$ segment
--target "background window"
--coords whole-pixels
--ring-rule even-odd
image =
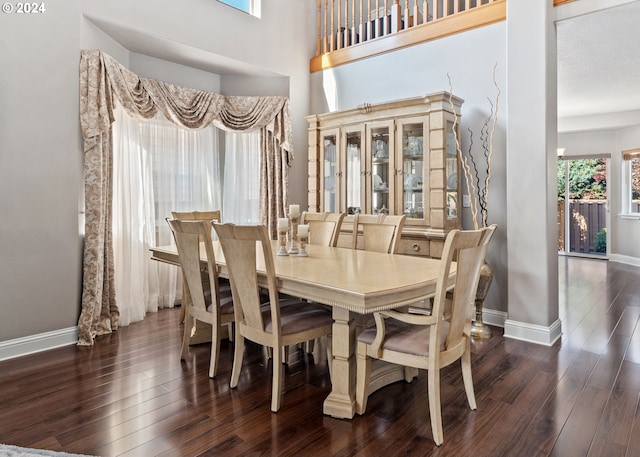
[[[257,17],[260,17],[260,0],[218,0],[221,2],[240,10],[248,13]]]
[[[624,176],[623,203],[623,213],[632,214],[640,214],[640,148],[635,149],[623,151]]]

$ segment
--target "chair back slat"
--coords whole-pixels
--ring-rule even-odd
[[[278,307],[278,301],[275,277],[275,270],[268,233],[265,226],[246,226],[230,224],[213,224],[224,254],[236,310],[236,320],[251,328],[264,332],[265,326],[261,309],[260,292],[257,269],[257,262],[264,262],[266,269],[272,310]],[[272,320],[279,328],[279,313],[276,317],[272,315]]]
[[[355,249],[361,249],[369,251],[392,253],[397,253],[402,231],[406,219],[406,215],[395,216],[391,216],[383,214],[376,215],[366,214],[356,214],[353,223],[352,246]]]
[[[489,242],[495,230],[495,225],[488,228],[477,230],[454,231],[448,235],[443,251],[441,269],[432,313],[442,321],[445,317],[445,308],[447,315],[448,325],[445,348],[449,349],[459,347],[463,349],[460,345],[468,335],[471,318],[480,275],[480,270],[485,260]],[[451,303],[446,307],[446,297],[447,281],[454,257],[456,261],[456,278]],[[438,341],[439,335],[432,335],[434,341]],[[436,326],[436,333],[442,331],[440,326]]]
[[[301,218],[301,224],[307,224],[309,227],[309,244],[319,245],[335,247],[337,243],[345,213],[338,213],[322,212],[318,213],[310,212],[303,212]]]
[[[206,312],[207,306],[205,299],[205,292],[210,286],[211,290],[211,296],[215,309],[219,308],[219,289],[215,255],[211,238],[210,223],[204,220],[167,220],[173,232],[179,256],[184,279],[190,295],[194,308]],[[201,263],[201,246],[205,250],[207,258],[207,267],[208,277],[205,273],[204,278],[208,278],[209,284],[203,284],[203,267]]]

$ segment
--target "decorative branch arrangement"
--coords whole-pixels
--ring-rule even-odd
[[[489,188],[491,177],[491,164],[493,152],[493,143],[498,117],[499,96],[501,92],[496,80],[496,64],[493,69],[493,83],[497,90],[494,103],[489,98],[490,111],[480,130],[479,138],[482,154],[474,153],[474,132],[468,127],[470,138],[469,146],[466,155],[463,154],[457,131],[457,115],[454,120],[453,131],[456,143],[457,154],[461,161],[465,180],[470,196],[470,206],[474,229],[488,226],[487,218],[488,214]],[[451,95],[452,91],[451,77],[447,73]],[[484,171],[485,179],[481,180],[481,171]],[[449,103],[454,107],[450,96]]]

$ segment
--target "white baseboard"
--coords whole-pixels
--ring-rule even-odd
[[[507,319],[507,314],[506,312],[483,308],[483,312],[482,319],[483,323],[489,325],[503,328],[505,327],[505,323]]]
[[[0,342],[0,361],[14,358],[55,348],[65,346],[76,344],[78,339],[77,327],[63,329]]]
[[[631,265],[636,266],[640,266],[640,258],[639,258],[628,256],[617,254],[610,254],[609,256],[609,260],[612,261]]]
[[[552,346],[562,335],[561,327],[561,323],[559,319],[549,326],[547,327],[515,321],[507,319],[505,322],[505,328],[504,337],[535,343],[548,346]]]

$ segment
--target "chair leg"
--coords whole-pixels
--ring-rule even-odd
[[[281,359],[282,363],[286,364],[288,360],[289,352],[289,350],[288,346],[283,346],[281,349]],[[264,353],[267,360],[273,358],[273,348],[267,346],[263,346]]]
[[[219,357],[220,349],[220,332],[216,329],[214,325],[211,325],[212,329],[211,342],[211,353],[210,360],[209,377],[214,378],[216,374]]]
[[[271,411],[276,412],[280,409],[281,399],[282,384],[284,368],[282,359],[283,351],[283,347],[273,350],[273,361],[272,365],[273,373],[272,388]]]
[[[365,413],[368,399],[371,373],[371,358],[366,355],[366,345],[363,343],[358,343],[357,360],[356,389],[356,412],[361,415]]]
[[[186,359],[188,353],[189,343],[193,329],[195,325],[195,320],[189,311],[187,310],[184,317],[183,338],[181,350],[181,359]]]
[[[470,351],[469,347],[461,357],[461,363],[463,379],[465,389],[469,405],[472,410],[476,410],[477,407],[475,397],[472,377],[471,362]]]
[[[235,388],[238,384],[243,361],[243,358],[245,342],[244,336],[240,332],[236,331],[234,358],[231,377],[230,386],[231,388]]]
[[[438,369],[428,369],[428,391],[430,416],[434,441],[437,446],[441,445],[443,441],[443,433],[441,413],[440,390],[440,374]]]

